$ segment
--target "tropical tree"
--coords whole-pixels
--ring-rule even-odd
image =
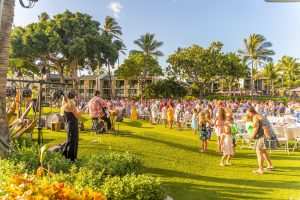
[[[297,80],[300,74],[300,63],[296,61],[298,60],[297,59],[289,56],[283,56],[281,60],[279,60],[278,65],[278,71],[284,72],[283,73],[283,74],[286,78],[288,82],[287,83],[289,90],[293,85],[293,81],[296,81],[296,78]]]
[[[187,88],[184,86],[179,82],[174,79],[176,78],[166,78],[168,79],[159,80],[158,82],[147,85],[145,91],[145,97],[148,98],[180,98],[184,97],[187,93]]]
[[[258,69],[260,65],[264,62],[268,62],[272,61],[272,60],[271,56],[275,54],[273,50],[269,49],[272,47],[272,43],[268,42],[264,36],[259,34],[251,34],[248,39],[244,39],[243,43],[244,45],[244,49],[242,50],[238,50],[239,54],[243,57],[244,61],[249,65],[250,65],[251,75],[251,90],[253,95],[254,86],[254,82],[253,75],[254,69]]]
[[[95,68],[103,63],[109,61],[116,60],[118,52],[110,37],[105,34],[100,34],[100,23],[92,19],[90,15],[82,13],[73,13],[67,10],[64,13],[56,15],[52,18],[49,18],[47,14],[43,13],[40,16],[40,20],[36,23],[29,24],[24,28],[20,27],[16,27],[12,36],[11,55],[12,58],[20,58],[35,63],[41,60],[45,65],[59,73],[61,77],[61,82],[64,82],[64,73],[68,72],[72,78],[74,90],[77,91],[79,82],[78,77],[78,70],[86,69],[95,70]]]
[[[141,98],[144,94],[145,88],[147,80],[147,77],[152,76],[157,76],[162,75],[162,71],[161,67],[160,67],[157,59],[148,55],[145,55],[141,53],[133,53],[135,54],[130,54],[129,56],[124,62],[115,72],[116,75],[127,80],[137,80],[139,84]],[[147,63],[147,65],[144,64]]]
[[[163,53],[157,49],[160,48],[163,44],[163,42],[155,40],[155,34],[147,33],[146,34],[141,36],[139,39],[134,41],[134,45],[135,44],[141,49],[139,50],[132,50],[131,53],[142,53],[148,56],[160,57],[163,56]]]
[[[104,31],[109,34],[110,34],[119,39],[121,39],[118,37],[122,36],[122,28],[118,25],[117,21],[112,17],[108,16],[105,19],[104,27]]]
[[[261,74],[263,77],[267,78],[267,93],[269,96],[270,92],[270,91],[274,92],[274,82],[278,77],[278,69],[273,62],[270,62],[265,65]]]
[[[124,50],[126,48],[123,42],[120,37],[121,35],[122,37],[122,30],[115,19],[109,16],[108,15],[105,19],[104,28],[104,34],[111,40],[113,40],[112,44],[110,48],[111,49],[110,53],[104,55],[104,59],[103,62],[106,66],[108,71],[109,79],[110,93],[110,97],[113,98],[112,84],[111,77],[111,68],[115,68],[114,67],[117,61],[119,61],[119,51],[120,53],[125,54]],[[118,38],[114,41],[113,38]]]
[[[223,44],[220,42],[214,42],[206,49],[198,45],[194,45],[190,47],[177,50],[174,54],[170,55],[167,61],[170,65],[169,70],[173,71],[167,73],[172,74],[185,78],[191,79],[199,91],[199,95],[202,96],[204,93],[205,89],[213,83],[222,80],[226,77],[231,75],[231,73],[235,73],[236,68],[240,65],[234,64],[234,59],[224,54],[222,51]]]
[[[11,29],[13,21],[14,11],[15,0],[5,0],[3,3],[2,17],[0,23],[1,27],[0,28],[0,80],[0,157],[4,156],[8,148],[7,144],[9,143],[11,139],[8,130],[6,110],[6,89],[7,77],[9,58],[9,49]]]
[[[246,76],[247,72],[247,67],[242,61],[240,57],[234,53],[227,53],[229,54],[225,54],[223,59],[223,78],[228,88],[231,93],[232,87],[232,86],[237,85],[239,79]]]

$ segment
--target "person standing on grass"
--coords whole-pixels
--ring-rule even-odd
[[[164,128],[166,128],[168,116],[168,112],[167,103],[165,102],[161,110],[161,117]]]
[[[231,115],[227,117],[227,122],[228,124],[231,128],[232,138],[234,147],[236,147],[236,134],[238,134],[238,129],[236,123],[234,123],[234,119],[233,119],[232,115]]]
[[[192,126],[191,124],[193,132],[195,135],[198,129],[199,124],[198,115],[199,115],[197,109],[195,108],[193,109],[192,122]]]
[[[207,120],[204,112],[201,112],[199,115],[199,133],[200,139],[202,142],[202,149],[201,147],[200,152],[204,153],[205,151],[206,153],[207,147],[207,141],[209,138],[209,133],[207,129],[207,125],[209,122]]]
[[[220,138],[223,131],[224,126],[226,118],[225,111],[222,107],[219,107],[217,115],[214,123],[216,136],[217,136],[218,148],[217,152],[221,152],[221,149]]]
[[[105,121],[107,125],[107,129],[110,130],[111,130],[111,122],[110,118],[107,104],[100,96],[100,91],[95,89],[94,96],[89,102],[89,112],[90,116],[92,119],[96,119],[100,118]]]
[[[74,100],[75,96],[75,92],[69,91],[66,95],[66,97],[64,97],[61,109],[61,116],[64,116],[65,122],[65,129],[67,133],[67,138],[66,143],[63,149],[63,154],[66,158],[72,160],[70,161],[75,161],[76,158],[77,160],[78,145],[79,135],[78,124],[78,120],[83,113],[84,113],[87,108],[88,107],[85,107],[81,110],[77,109],[76,104]]]
[[[259,169],[252,172],[262,174],[264,173],[264,160],[268,161],[267,162],[267,166],[266,170],[273,170],[275,169],[273,165],[270,157],[267,152],[267,149],[274,149],[278,148],[279,145],[278,140],[274,139],[275,140],[268,140],[268,136],[270,138],[276,137],[275,133],[270,124],[270,123],[267,118],[262,116],[263,115],[258,114],[254,108],[249,108],[247,112],[248,117],[253,120],[253,124],[252,137],[255,141],[254,145],[254,149],[256,149],[258,164]]]
[[[232,138],[231,127],[229,125],[225,125],[224,128],[224,133],[222,133],[220,142],[222,147],[223,155],[221,159],[220,166],[222,166],[222,167],[226,165],[232,165],[229,161],[234,155],[234,147]],[[226,160],[225,164],[224,165],[225,158]]]
[[[171,101],[169,104],[169,106],[168,111],[166,112],[168,112],[167,117],[170,129],[172,129],[172,127],[174,119],[174,109]]]
[[[181,102],[178,102],[178,103],[175,110],[175,116],[174,114],[176,125],[176,130],[180,131],[182,130],[181,127],[181,123],[183,119],[183,108]]]
[[[213,123],[213,122],[211,118],[211,115],[208,111],[206,114],[205,112],[205,117],[207,121],[207,126],[208,136],[208,140],[210,140],[212,133],[213,127],[212,129]]]

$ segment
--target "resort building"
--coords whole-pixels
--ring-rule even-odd
[[[139,95],[140,91],[140,87],[137,80],[126,80],[112,75],[111,79],[112,85],[112,89],[113,97],[116,98],[127,98],[136,97]],[[106,73],[105,75],[101,75],[96,78],[96,82],[97,88],[101,93],[102,98],[111,98],[110,93],[109,77]],[[156,77],[148,77],[147,79],[147,83],[145,84],[150,84],[157,81],[159,79]]]

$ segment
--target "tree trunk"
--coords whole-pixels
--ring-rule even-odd
[[[111,71],[110,66],[111,65],[107,64],[109,79],[110,93],[110,97],[112,101],[113,99],[113,91],[112,84]]]
[[[77,61],[73,61],[71,64],[70,69],[70,75],[72,80],[74,92],[77,94],[78,94],[79,84],[78,73],[77,75],[78,71],[78,63]]]
[[[15,0],[4,0],[1,23],[0,32],[0,157],[4,157],[8,148],[6,144],[7,144],[12,140],[8,131],[7,119],[6,108],[6,93],[7,75],[8,71],[9,51],[10,39],[11,29],[13,21],[14,11]]]
[[[64,70],[64,69],[65,68],[61,67],[60,71],[57,72],[59,72],[60,80],[61,83],[65,83]]]

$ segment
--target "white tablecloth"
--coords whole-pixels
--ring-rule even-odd
[[[277,135],[278,133],[278,137],[284,137],[286,136],[289,140],[297,138],[295,137],[300,137],[300,127],[290,127],[278,126],[276,127],[277,126],[273,127],[274,130]]]

